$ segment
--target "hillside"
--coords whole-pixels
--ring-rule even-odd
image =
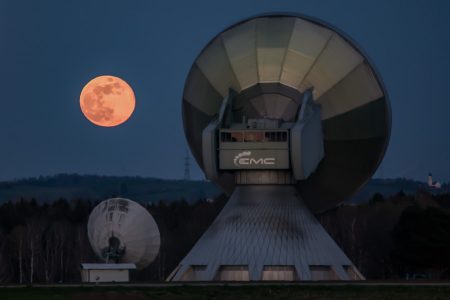
[[[356,194],[347,202],[354,203],[359,203],[367,201],[376,193],[382,194],[383,196],[388,197],[396,194],[400,192],[407,194],[413,194],[420,190],[424,190],[433,194],[448,193],[450,190],[448,184],[443,184],[441,189],[437,190],[431,189],[427,186],[426,182],[417,181],[409,179],[401,178],[394,179],[372,179]]]
[[[26,179],[15,181],[0,183],[0,203],[8,201],[15,201],[22,198],[27,199],[33,198],[38,202],[52,202],[61,198],[69,200],[76,199],[89,199],[95,201],[118,196],[126,197],[142,203],[151,203],[161,201],[173,201],[183,199],[189,201],[193,201],[203,198],[215,197],[220,193],[219,189],[212,183],[205,181],[168,180],[151,178],[86,175],[68,174],[59,174],[61,175]]]
[[[92,175],[60,174],[60,175],[32,178],[7,182],[0,182],[0,203],[22,199],[34,199],[39,202],[51,202],[63,198],[68,200],[77,199],[89,199],[95,201],[117,196],[126,197],[144,203],[152,203],[160,201],[172,201],[184,199],[190,202],[203,198],[211,198],[220,194],[220,189],[213,183],[206,181],[195,181],[173,180],[137,177],[104,176]],[[371,179],[366,186],[347,202],[356,203],[368,201],[376,192],[388,197],[402,191],[407,194],[412,194],[419,190],[427,190],[426,183],[407,179]],[[449,192],[448,184],[439,191],[428,190],[433,193]]]

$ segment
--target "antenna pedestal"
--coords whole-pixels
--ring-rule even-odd
[[[360,280],[364,278],[304,204],[293,185],[238,185],[225,207],[189,253],[166,280],[170,281],[257,281],[266,280],[270,281],[335,280]]]

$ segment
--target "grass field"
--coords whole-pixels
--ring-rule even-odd
[[[76,300],[132,300],[155,299],[178,299],[182,300],[189,299],[228,299],[232,300],[249,299],[296,299],[321,300],[326,299],[367,300],[371,299],[416,300],[425,300],[429,299],[438,300],[450,299],[450,286],[321,286],[304,286],[286,285],[278,286],[180,286],[158,287],[60,287],[13,287],[0,288],[0,300],[61,300],[65,299]]]

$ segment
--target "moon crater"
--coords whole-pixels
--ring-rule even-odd
[[[88,82],[81,92],[80,99],[80,106],[83,113],[86,118],[93,123],[99,126],[110,127],[120,125],[129,119],[135,108],[135,98],[133,90],[125,81],[120,78],[112,76],[99,76]]]

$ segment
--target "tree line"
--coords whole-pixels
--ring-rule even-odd
[[[15,202],[8,202],[0,206],[0,283],[18,283],[22,284],[76,282],[80,282],[80,264],[101,262],[92,251],[87,235],[87,222],[90,213],[97,203],[84,199],[79,199],[72,201],[61,199],[52,203],[39,204],[34,199],[28,200],[22,199]],[[183,200],[172,202],[161,202],[145,205],[157,222],[161,235],[162,243],[159,254],[154,263],[145,269],[132,273],[133,280],[140,281],[159,281],[164,279],[172,270],[210,224],[225,203],[225,197],[217,197],[214,202],[203,200],[190,204]]]
[[[394,279],[415,278],[450,279],[450,194],[432,195],[423,190],[409,196],[402,193],[386,198],[377,193],[366,203],[355,205],[343,205],[318,216],[318,219],[353,262],[368,279]],[[87,235],[86,226],[89,215],[96,203],[86,199],[67,200],[61,199],[52,203],[38,203],[34,200],[22,199],[18,201],[5,203],[0,206],[0,283],[19,283],[24,284],[43,283],[80,282],[80,263],[100,262],[91,249]],[[192,247],[226,203],[227,199],[223,194],[212,201],[201,199],[193,204],[183,200],[172,202],[161,202],[145,205],[156,221],[161,233],[162,243],[159,255],[153,263],[145,269],[132,273],[132,280],[137,281],[163,281]]]

